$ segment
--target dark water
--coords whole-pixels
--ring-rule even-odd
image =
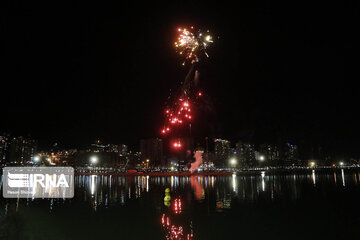
[[[0,198],[0,239],[142,239],[283,239],[359,239],[360,215],[360,175],[359,171],[339,170],[334,172],[320,173],[309,170],[308,174],[265,175],[266,173],[250,176],[192,177],[130,177],[84,176],[76,177],[75,197],[71,199],[44,199],[8,199]],[[171,188],[171,206],[164,202],[164,191],[166,187]]]

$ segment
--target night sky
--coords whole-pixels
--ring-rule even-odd
[[[358,60],[354,45],[358,42],[358,9],[350,2],[336,2],[316,5],[315,1],[298,5],[284,1],[256,5],[244,1],[240,5],[205,3],[178,2],[166,6],[157,4],[128,7],[121,5],[92,5],[87,2],[79,3],[37,3],[14,1],[3,8],[0,15],[1,56],[0,87],[1,99],[0,132],[6,131],[16,135],[30,136],[39,140],[40,146],[46,148],[55,142],[64,147],[84,146],[97,139],[112,143],[124,143],[136,148],[140,139],[159,136],[162,120],[163,105],[171,89],[176,89],[187,71],[181,64],[173,46],[177,27],[193,25],[205,29],[210,29],[217,38],[209,52],[210,58],[203,62],[200,69],[200,81],[202,89],[211,97],[213,118],[206,124],[198,124],[209,130],[206,135],[227,138],[234,142],[241,139],[262,142],[290,141],[303,146],[321,146],[338,154],[359,155],[359,148],[358,89],[355,84],[359,79]]]

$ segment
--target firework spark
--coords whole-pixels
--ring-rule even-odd
[[[208,29],[206,32],[202,32],[201,30],[195,31],[193,26],[189,29],[185,28],[178,28],[179,35],[178,39],[175,43],[176,49],[180,56],[184,56],[185,59],[181,65],[185,65],[187,61],[191,62],[193,59],[196,62],[198,62],[202,53],[203,53],[208,57],[206,50],[213,41]]]

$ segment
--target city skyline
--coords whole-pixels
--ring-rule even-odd
[[[239,140],[235,142],[220,138],[204,139],[206,143],[193,149],[194,138],[190,138],[181,140],[184,145],[183,149],[174,149],[166,144],[172,145],[172,141],[165,141],[160,138],[140,139],[140,148],[134,148],[123,143],[114,143],[104,142],[99,139],[88,144],[84,147],[78,147],[69,149],[57,144],[48,149],[39,148],[37,140],[20,136],[0,135],[0,163],[5,165],[17,163],[26,164],[35,164],[39,156],[43,156],[43,160],[47,160],[49,165],[70,165],[78,167],[88,163],[92,157],[97,156],[98,165],[103,167],[136,166],[139,164],[147,162],[148,166],[168,167],[172,162],[176,162],[180,164],[179,166],[185,166],[193,161],[191,149],[203,151],[203,159],[205,164],[210,163],[214,166],[219,168],[229,166],[230,161],[236,161],[241,167],[292,166],[306,166],[313,162],[320,166],[332,166],[341,162],[345,164],[355,166],[360,163],[359,158],[355,156],[335,155],[320,146],[315,146],[310,150],[290,142],[266,143],[257,144],[250,141]],[[138,166],[142,168],[145,166]]]

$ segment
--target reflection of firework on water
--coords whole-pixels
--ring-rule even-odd
[[[174,202],[173,208],[174,208],[173,210],[175,214],[179,214],[182,213],[182,204],[181,199],[175,199]]]
[[[202,30],[195,31],[193,26],[189,29],[185,28],[178,28],[179,35],[178,39],[175,43],[175,47],[177,48],[177,52],[185,58],[183,65],[185,65],[186,61],[190,61],[194,60],[197,62],[199,61],[201,53],[203,53],[207,56],[206,50],[209,45],[213,42],[212,37],[209,32],[209,29],[205,32],[201,31]]]
[[[190,240],[194,238],[193,232],[191,226],[190,227],[190,232],[188,233],[186,233],[186,231],[183,226],[174,224],[171,221],[169,217],[164,214],[163,214],[161,218],[161,222],[162,226],[165,231],[165,236],[167,240],[176,240],[174,239],[181,240]]]

